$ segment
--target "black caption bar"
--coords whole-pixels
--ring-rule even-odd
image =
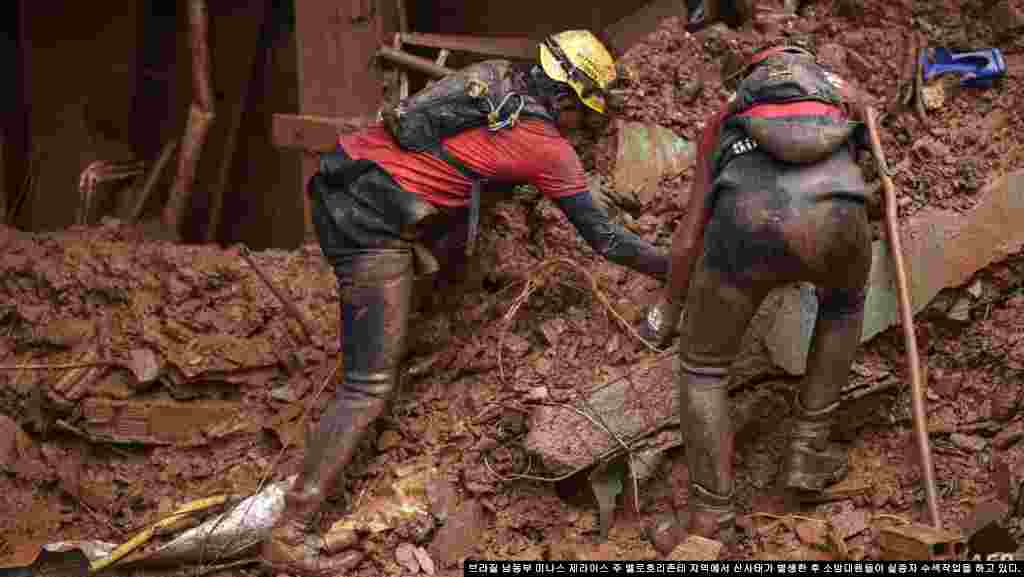
[[[778,561],[501,561],[467,560],[464,564],[464,577],[480,577],[492,575],[512,575],[544,577],[566,575],[589,576],[622,575],[805,575],[811,574],[846,575],[1023,575],[1024,562],[1008,561],[844,561],[821,562],[803,561],[798,562]]]

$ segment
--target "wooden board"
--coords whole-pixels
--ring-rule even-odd
[[[373,119],[367,118],[344,118],[310,115],[274,114],[272,122],[272,141],[275,147],[284,149],[299,150],[311,153],[327,152],[335,149],[337,142],[338,135],[355,130],[369,123]]]

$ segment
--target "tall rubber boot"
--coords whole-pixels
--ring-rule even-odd
[[[322,504],[339,485],[343,475],[364,435],[386,408],[395,390],[398,366],[406,337],[413,279],[413,263],[410,251],[357,251],[336,264],[342,301],[341,313],[344,378],[337,388],[334,402],[321,419],[318,432],[310,438],[302,472],[285,498],[286,506],[280,523],[272,532],[263,549],[264,562],[277,572],[316,577],[351,572],[350,557],[329,558],[322,555],[323,539],[313,531],[312,523]]]
[[[800,395],[795,403],[794,420],[789,449],[783,471],[783,486],[798,493],[818,492],[843,479],[848,472],[848,456],[846,450],[829,441],[837,419],[841,392],[849,380],[849,371],[861,337],[863,291],[827,291],[819,298],[820,304],[808,359],[807,370]]]
[[[683,367],[680,373],[679,388],[689,472],[689,488],[687,533],[709,538],[730,541],[734,533],[735,514],[733,501],[734,479],[734,432],[729,408],[727,370]]]
[[[733,501],[734,457],[734,433],[729,412],[727,370],[703,368],[685,368],[685,364],[680,361],[677,378],[682,426],[689,472],[688,512],[660,516],[645,528],[645,536],[661,556],[668,556],[690,533],[730,543],[735,536],[735,515]]]

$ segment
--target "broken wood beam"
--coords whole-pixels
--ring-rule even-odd
[[[172,157],[178,143],[178,139],[172,139],[164,145],[156,162],[152,165],[128,215],[129,222],[137,222],[143,212],[146,203],[162,174],[164,169]]]
[[[431,60],[410,54],[402,50],[397,50],[391,47],[386,46],[382,46],[378,49],[377,56],[391,62],[428,75],[435,78],[440,78],[455,73],[453,69],[444,66],[440,66]]]
[[[177,175],[171,189],[168,201],[163,213],[163,223],[166,229],[176,236],[180,236],[180,226],[183,213],[187,210],[191,197],[197,165],[211,124],[215,115],[213,102],[210,58],[208,40],[208,12],[205,0],[190,0],[189,5],[189,29],[192,60],[193,99],[178,159]]]
[[[410,91],[409,74],[407,70],[396,67],[394,73],[397,80],[398,90],[398,101],[404,100],[409,97]],[[402,50],[403,46],[402,42],[401,33],[395,33],[393,41],[393,48],[397,50]],[[436,62],[439,66],[443,66],[444,62]]]
[[[393,44],[395,49],[401,50],[403,47],[403,42],[402,35],[409,31],[407,6],[405,0],[396,0],[398,12],[399,30],[395,35]],[[409,96],[410,90],[408,71],[396,69],[395,71],[397,82],[399,88],[398,97],[399,101],[403,100]],[[445,63],[440,61],[436,63],[442,67]]]
[[[538,41],[528,37],[480,37],[468,35],[454,35],[406,32],[400,34],[403,44],[417,46],[467,52],[484,55],[529,60],[538,58]]]
[[[301,150],[313,154],[328,152],[336,149],[338,135],[354,132],[375,123],[374,119],[366,117],[333,117],[310,115],[274,114],[272,120],[271,141],[276,148]]]

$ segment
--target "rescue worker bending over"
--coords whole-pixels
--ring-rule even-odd
[[[338,151],[322,156],[320,171],[307,183],[321,251],[337,275],[341,301],[340,317],[344,375],[314,437],[308,443],[302,471],[286,498],[286,509],[263,549],[264,560],[275,570],[291,574],[343,574],[343,560],[321,556],[321,538],[310,534],[310,522],[343,475],[363,434],[383,412],[393,393],[406,334],[414,274],[414,247],[429,230],[468,228],[468,246],[474,244],[480,182],[530,183],[558,205],[588,244],[610,261],[662,280],[668,276],[668,255],[611,222],[590,196],[581,162],[565,134],[581,127],[585,112],[606,113],[608,91],[618,76],[612,55],[590,32],[566,31],[549,38],[539,47],[539,64],[513,64],[499,59],[476,64],[437,82],[383,115],[383,122],[339,139]]]
[[[730,539],[734,521],[734,430],[729,416],[727,377],[749,323],[765,297],[776,287],[800,281],[816,284],[819,306],[802,387],[794,403],[794,426],[783,471],[783,486],[798,493],[819,491],[846,476],[847,455],[828,442],[861,333],[865,292],[870,268],[872,235],[866,206],[867,187],[856,161],[855,131],[866,100],[855,89],[818,64],[812,52],[794,46],[778,46],[757,52],[737,74],[738,88],[726,107],[708,122],[702,136],[688,213],[673,237],[670,280],[663,301],[649,309],[640,331],[647,337],[666,345],[678,322],[685,299],[686,317],[680,334],[678,384],[689,471],[688,520],[678,515],[670,534],[654,528],[656,545],[664,555],[686,532],[712,538]]]

